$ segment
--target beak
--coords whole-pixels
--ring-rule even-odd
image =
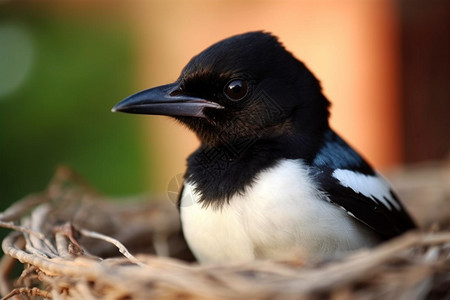
[[[112,112],[122,112],[138,114],[164,115],[171,116],[185,116],[205,118],[204,109],[206,108],[223,109],[223,107],[217,103],[205,100],[205,99],[183,95],[177,83],[174,83],[152,88],[139,92],[128,97],[120,102],[112,108]]]

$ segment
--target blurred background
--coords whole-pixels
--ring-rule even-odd
[[[4,1],[0,3],[0,171],[1,209],[31,192],[43,190],[57,165],[65,164],[76,170],[101,193],[112,196],[165,193],[172,178],[184,172],[186,158],[198,145],[195,135],[166,117],[114,114],[110,112],[111,107],[124,97],[141,89],[174,81],[190,58],[211,44],[231,35],[253,30],[264,30],[274,33],[295,56],[306,63],[321,81],[325,95],[333,102],[331,125],[376,167],[385,170],[399,165],[447,158],[450,150],[449,125],[450,42],[449,27],[450,1],[444,0],[314,0],[281,1],[191,0],[72,0]]]

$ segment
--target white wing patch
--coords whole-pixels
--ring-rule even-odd
[[[346,187],[350,188],[357,193],[360,193],[369,198],[380,201],[383,204],[391,211],[394,206],[396,210],[401,210],[400,206],[397,202],[392,196],[390,186],[381,176],[372,176],[363,174],[349,170],[341,169],[336,169],[332,174],[333,177],[339,180],[340,184]]]

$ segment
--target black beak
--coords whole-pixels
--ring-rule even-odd
[[[120,102],[112,108],[113,113],[117,111],[122,112],[138,114],[145,114],[174,116],[185,116],[206,118],[203,112],[205,108],[223,109],[223,107],[216,103],[200,98],[183,95],[177,83],[174,83],[152,88],[139,92],[128,97]]]

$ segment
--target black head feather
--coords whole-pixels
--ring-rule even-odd
[[[303,63],[296,59],[291,53],[286,50],[276,37],[268,33],[257,31],[234,36],[221,41],[211,46],[193,58],[183,70],[177,82],[180,88],[179,93],[202,98],[220,104],[224,109],[207,108],[203,111],[208,118],[176,117],[194,131],[205,144],[214,145],[225,143],[232,143],[236,140],[258,138],[272,138],[286,134],[303,135],[306,140],[312,134],[316,135],[328,127],[329,108],[329,101],[322,95],[319,82]],[[247,92],[244,98],[238,101],[230,100],[224,92],[228,84],[234,80],[240,80],[246,84]]]

